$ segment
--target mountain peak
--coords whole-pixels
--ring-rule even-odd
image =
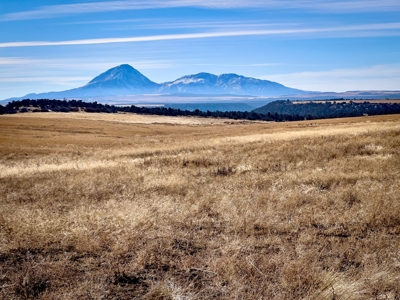
[[[131,65],[127,64],[121,64],[121,65],[114,67],[117,68],[123,68],[134,69]]]
[[[218,76],[208,73],[203,72],[195,74],[183,76],[176,80],[171,82],[167,82],[162,85],[160,92],[177,93],[192,93],[197,94],[195,93],[201,94],[208,93],[212,92],[214,86],[217,80]]]
[[[108,70],[107,72],[117,72],[126,73],[124,72],[131,74],[139,74],[143,76],[139,71],[130,65],[128,64],[122,64],[120,65],[115,67]]]
[[[219,77],[244,77],[244,76],[233,73],[226,73],[219,75]]]
[[[123,64],[116,67],[112,68],[101,74],[96,77],[87,84],[82,88],[99,89],[106,89],[110,91],[119,89],[120,90],[124,90],[125,93],[136,93],[149,92],[153,90],[158,87],[158,84],[148,79],[148,78],[131,66],[127,64]]]
[[[96,77],[89,82],[88,85],[97,83],[99,82],[112,81],[124,79],[127,79],[132,76],[137,77],[145,77],[145,76],[131,66],[127,64],[123,64],[116,67],[112,68],[101,74]]]
[[[216,80],[218,76],[215,75],[210,73],[203,72],[199,73],[190,75],[186,75],[176,80],[189,79],[197,79],[201,80],[214,81]]]

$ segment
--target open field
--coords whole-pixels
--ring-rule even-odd
[[[400,115],[279,123],[270,123],[197,118],[176,118],[125,114],[49,113],[26,113],[0,116],[0,299],[337,299],[400,299]]]

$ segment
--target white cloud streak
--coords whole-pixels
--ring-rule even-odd
[[[16,57],[0,57],[0,66],[9,65],[24,65],[37,62],[36,61],[36,60],[24,58]]]
[[[129,10],[156,9],[168,8],[189,7],[216,9],[260,8],[275,9],[298,9],[319,10],[331,12],[342,12],[340,13],[367,11],[396,11],[400,10],[400,2],[397,0],[344,0],[340,1],[328,0],[319,1],[313,0],[244,0],[165,0],[127,0],[125,1],[109,1],[45,6],[33,10],[11,13],[3,15],[0,19],[4,21],[33,19],[50,18],[66,15],[106,12]]]
[[[320,28],[313,28],[273,30],[258,30],[236,31],[208,32],[199,33],[177,34],[158,35],[120,38],[110,38],[88,39],[77,40],[55,41],[41,41],[19,42],[12,42],[0,43],[0,48],[23,47],[52,46],[92,45],[100,44],[121,43],[149,42],[158,41],[180,40],[212,38],[249,36],[288,35],[313,34],[317,33],[342,32],[348,33],[349,31],[362,32],[366,31],[369,33],[374,30],[378,31],[380,35],[385,33],[380,32],[383,30],[400,30],[400,23],[385,23],[383,24],[379,24],[359,25],[338,27]],[[400,31],[394,34],[400,35]]]
[[[203,63],[205,64],[194,64],[192,65],[199,66],[210,66],[227,67],[261,67],[274,66],[281,65],[281,63],[268,63],[250,64],[209,64]]]
[[[12,13],[4,15],[2,19],[5,20],[20,20],[56,17],[62,15],[107,12],[129,10],[138,10],[149,9],[166,8],[189,7],[229,8],[245,7],[249,5],[239,0],[223,1],[207,1],[209,2],[194,0],[150,0],[144,1],[138,0],[136,1],[110,1],[85,3],[58,5],[48,6],[44,6],[34,10]],[[255,0],[250,6],[251,7],[256,3],[262,1]]]
[[[148,29],[188,29],[190,28],[201,29],[205,28],[214,30],[219,29],[231,30],[234,29],[258,29],[262,28],[264,29],[274,27],[284,28],[285,27],[291,27],[295,26],[298,27],[302,24],[296,23],[276,23],[254,22],[232,21],[217,21],[213,22],[208,21],[188,22],[175,22],[171,20],[162,20],[159,22],[153,21],[143,24],[128,24],[127,26],[115,27],[111,29],[127,29],[134,28],[136,29],[142,27]]]
[[[375,89],[380,90],[399,90],[400,74],[400,64],[394,64],[392,65],[376,65],[362,68],[344,69],[336,69],[323,71],[291,73],[287,74],[280,74],[264,76],[262,78],[279,82],[286,85],[307,90],[315,90],[317,86],[319,90],[340,92],[352,90],[371,90]]]
[[[56,84],[72,85],[76,85],[76,82],[87,82],[91,80],[93,78],[89,77],[72,77],[74,76],[69,77],[63,76],[57,77],[53,76],[49,77],[41,77],[35,76],[37,77],[14,77],[0,78],[0,83],[22,82],[44,82]]]

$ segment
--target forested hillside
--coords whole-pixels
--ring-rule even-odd
[[[366,101],[361,103],[351,101],[347,102],[343,101],[308,102],[303,103],[288,101],[275,101],[252,111],[262,114],[269,114],[267,113],[276,114],[286,114],[310,119],[319,118],[332,118],[351,117],[367,115],[395,114],[400,113],[400,104],[396,103],[371,103]]]

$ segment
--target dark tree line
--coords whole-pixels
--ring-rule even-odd
[[[161,115],[168,116],[190,116],[234,119],[270,121],[296,121],[305,119],[309,120],[325,118],[330,118],[353,117],[365,115],[397,114],[400,113],[400,104],[378,103],[373,103],[365,102],[361,103],[328,101],[324,102],[309,102],[300,104],[296,104],[290,101],[275,101],[253,111],[202,111],[198,109],[193,111],[162,107],[155,107],[127,106],[123,107],[92,102],[85,102],[81,100],[59,100],[41,99],[37,100],[23,99],[25,100],[13,101],[4,106],[0,106],[0,114],[5,114],[22,113],[30,111],[35,112],[46,112],[50,111],[63,112],[84,111],[90,113],[114,113],[123,112],[141,114]]]
[[[25,99],[23,100],[10,102],[4,107],[0,106],[0,113],[7,114],[29,112],[27,111],[40,112],[46,112],[50,111],[63,112],[79,111],[82,110],[89,113],[114,113],[123,112],[141,114],[145,114],[171,116],[192,116],[203,117],[222,118],[250,120],[275,121],[292,121],[305,119],[296,115],[272,113],[261,114],[256,112],[226,111],[201,111],[197,109],[193,111],[170,108],[162,107],[154,107],[128,106],[122,107],[94,102],[84,102],[81,100],[57,100],[41,99],[37,100]]]
[[[29,106],[33,112],[45,112],[50,111],[63,112],[78,111],[81,109],[85,110],[86,109],[98,110],[100,112],[117,112],[117,108],[109,105],[105,105],[95,102],[84,102],[81,100],[61,100],[39,99],[38,100],[24,99],[25,100],[12,101],[7,104],[3,109],[8,113],[15,111],[20,113],[22,108],[22,112],[26,112]]]
[[[322,102],[316,102],[296,103],[289,101],[274,101],[260,108],[253,110],[258,113],[268,113],[287,114],[291,115],[295,114],[308,119],[319,118],[331,118],[354,117],[366,115],[396,114],[400,113],[400,104],[396,103],[371,103],[366,101],[362,102],[355,102],[351,101],[347,102],[328,101]]]

